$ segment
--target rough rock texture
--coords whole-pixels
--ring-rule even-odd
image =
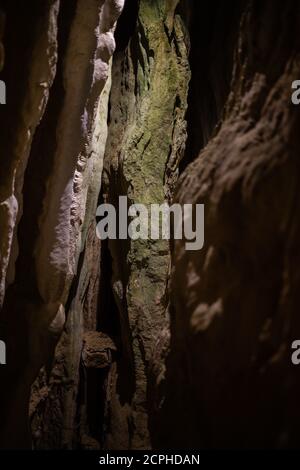
[[[280,447],[299,447],[299,406],[300,374],[291,362],[291,343],[300,333],[298,298],[300,284],[299,269],[299,204],[299,134],[300,116],[299,109],[291,104],[291,84],[300,74],[300,45],[299,36],[300,16],[299,1],[281,3],[255,0],[248,3],[242,14],[235,50],[233,76],[230,92],[223,114],[214,133],[197,159],[186,169],[179,182],[176,198],[181,203],[205,203],[205,249],[200,252],[185,252],[183,241],[176,242],[173,255],[171,341],[171,350],[168,362],[168,381],[162,425],[167,422],[164,439],[160,436],[155,444],[192,448],[202,446],[207,448],[230,447]],[[218,94],[218,83],[214,83],[215,93]]]
[[[124,0],[79,0],[75,2],[62,2],[50,0],[44,2],[34,1],[31,8],[12,2],[4,2],[3,10],[6,17],[6,28],[4,42],[7,58],[2,76],[9,85],[6,112],[1,114],[1,150],[3,157],[0,186],[1,259],[0,300],[6,295],[1,317],[1,337],[7,340],[9,367],[0,370],[6,385],[1,403],[1,446],[24,446],[29,442],[28,419],[28,405],[31,383],[43,365],[48,374],[55,345],[63,330],[67,311],[67,323],[58,349],[50,382],[33,394],[33,413],[40,413],[40,402],[49,404],[45,397],[62,379],[65,383],[56,394],[52,392],[55,402],[45,422],[52,440],[48,445],[61,446],[64,428],[56,415],[63,412],[71,382],[76,382],[78,374],[83,328],[96,328],[97,289],[100,249],[95,233],[95,222],[94,218],[101,181],[104,150],[107,133],[107,116],[109,89],[110,59],[115,48],[114,33],[116,21],[122,10]],[[34,437],[47,440],[42,428],[34,427]],[[68,429],[72,429],[74,416],[64,416]],[[39,380],[45,380],[45,374],[41,373]],[[79,279],[72,282],[77,271]],[[92,267],[91,258],[96,262]]]
[[[27,2],[0,0],[0,77],[7,85],[7,105],[0,105],[0,306],[0,340],[7,341],[7,367],[0,367],[0,447],[46,449],[98,449],[298,447],[300,374],[291,363],[290,343],[300,337],[298,314],[299,268],[299,132],[300,108],[291,105],[292,82],[300,78],[300,8],[298,0],[127,0],[123,9],[124,0],[34,0]],[[185,250],[185,241],[147,240],[99,240],[96,235],[96,204],[107,202],[117,205],[121,194],[129,203],[205,203],[205,248],[192,253]]]
[[[112,362],[111,356],[117,349],[111,338],[100,332],[94,331],[90,332],[86,332],[83,336],[83,342],[82,359],[83,363],[86,368],[99,369],[110,366]]]
[[[57,27],[58,1],[47,1],[39,9],[36,4],[33,13],[42,15],[37,21],[37,29],[35,38],[29,36],[27,51],[22,50],[23,45],[19,46],[18,52],[24,55],[26,53],[31,55],[31,59],[28,64],[24,63],[27,57],[21,58],[18,64],[12,62],[16,57],[8,56],[8,61],[4,76],[5,81],[9,84],[13,74],[18,74],[20,82],[18,92],[13,93],[12,89],[8,86],[7,95],[8,116],[11,120],[7,123],[1,122],[6,132],[1,133],[1,148],[4,152],[3,157],[4,168],[1,174],[0,189],[0,207],[1,239],[0,243],[1,251],[0,304],[2,307],[6,283],[11,282],[14,275],[14,266],[16,255],[12,250],[17,250],[16,243],[16,226],[19,222],[22,211],[22,190],[25,170],[27,163],[34,134],[39,123],[43,116],[56,70],[57,52]],[[10,29],[11,25],[7,24],[7,42],[11,39],[9,35],[14,33]],[[14,7],[9,5],[7,15],[13,15]],[[28,34],[29,25],[23,27],[22,33]],[[2,119],[7,118],[7,114],[2,111]],[[25,65],[27,77],[22,69]],[[12,131],[16,137],[12,139]],[[5,23],[5,13],[2,17]],[[16,19],[14,27],[18,26]],[[18,129],[15,129],[17,119]],[[21,8],[20,15],[23,13]],[[9,268],[11,272],[7,272]]]
[[[126,51],[119,51],[114,60],[109,133],[105,157],[105,201],[118,204],[118,195],[127,195],[129,205],[133,203],[152,204],[170,200],[179,170],[179,162],[183,155],[186,133],[185,113],[186,109],[189,78],[188,47],[188,36],[181,18],[176,12],[177,1],[157,0],[153,2],[142,0],[139,6],[136,29]],[[112,288],[120,318],[122,355],[113,378],[111,401],[109,405],[109,417],[105,444],[110,448],[150,448],[148,412],[152,397],[147,395],[149,391],[150,363],[159,342],[168,342],[168,303],[166,294],[170,265],[170,251],[169,242],[165,240],[149,240],[125,241],[119,240],[108,243],[112,259]],[[156,366],[164,368],[164,358],[160,357]],[[161,380],[158,371],[157,381]]]

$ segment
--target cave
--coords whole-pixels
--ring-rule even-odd
[[[30,0],[26,2],[0,0],[0,296],[0,450],[142,451],[300,449],[299,422],[300,372],[297,345],[300,339],[299,293],[300,283],[300,162],[299,157],[300,3],[296,0],[112,0]],[[171,217],[167,236],[152,236],[147,222],[144,236],[133,235],[129,225],[153,205],[194,208],[183,214],[183,224],[203,207],[203,220],[190,223],[190,231],[203,229],[202,242],[189,249],[184,236],[176,236],[179,221]],[[98,227],[111,206],[116,216],[107,238]]]

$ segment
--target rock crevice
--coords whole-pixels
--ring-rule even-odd
[[[7,345],[7,366],[1,366],[0,413],[0,447],[46,449],[118,449],[281,448],[298,447],[298,415],[299,375],[290,360],[290,345],[300,331],[298,318],[299,264],[299,108],[291,103],[291,85],[300,76],[299,1],[287,0],[284,4],[268,0],[76,0],[72,2],[54,0],[23,2],[4,0],[0,2],[0,73],[7,90],[7,105],[0,105],[0,306],[0,337]],[[187,251],[184,240],[98,240],[96,206],[107,202],[118,208],[120,195],[129,204],[205,204],[205,247],[199,251]]]

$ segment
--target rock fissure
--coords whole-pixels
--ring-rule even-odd
[[[298,310],[299,274],[299,108],[291,103],[292,84],[300,75],[299,1],[287,0],[284,5],[270,0],[74,0],[32,0],[29,6],[13,0],[0,1],[0,77],[6,88],[6,105],[0,104],[0,306],[0,338],[6,348],[7,366],[0,365],[1,384],[0,397],[0,447],[46,449],[107,449],[298,448],[298,416],[299,374],[290,359],[290,346],[300,330]],[[205,204],[205,245],[201,251],[187,251],[184,240],[98,239],[96,206],[103,203],[118,205],[120,195],[130,204]]]

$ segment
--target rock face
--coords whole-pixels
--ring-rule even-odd
[[[299,109],[291,104],[291,84],[300,73],[299,64],[300,41],[298,35],[300,16],[299,2],[289,1],[280,8],[271,1],[251,1],[242,13],[234,54],[234,64],[230,91],[221,119],[202,152],[181,176],[175,199],[181,203],[205,203],[205,249],[200,252],[186,252],[182,241],[177,241],[173,252],[171,346],[168,364],[168,378],[164,422],[168,422],[165,441],[174,446],[192,448],[201,445],[207,448],[230,447],[299,447],[299,434],[297,428],[299,413],[297,404],[300,384],[300,373],[291,362],[291,343],[299,334],[298,296],[299,284],[299,144]],[[216,82],[213,86],[216,96],[223,84]]]
[[[169,201],[179,172],[179,162],[183,155],[186,136],[185,116],[189,78],[188,48],[189,44],[184,25],[180,16],[176,14],[177,1],[157,1],[151,4],[146,0],[141,0],[139,7],[136,29],[125,51],[120,50],[115,56],[112,75],[113,79],[109,133],[105,154],[104,195],[106,201],[118,205],[118,196],[125,195],[128,199],[128,205],[135,203],[147,205]],[[147,448],[151,446],[148,425],[148,408],[151,397],[147,396],[152,357],[159,344],[168,342],[168,309],[167,288],[170,266],[170,255],[169,242],[165,240],[112,241],[108,244],[112,259],[112,287],[116,305],[119,313],[122,356],[117,365],[112,386],[113,391],[109,407],[109,420],[107,427],[106,445],[110,448]],[[164,367],[164,357],[159,357],[157,363],[158,369]]]
[[[92,313],[97,301],[99,242],[95,241],[95,214],[100,186],[105,143],[107,135],[107,115],[110,80],[110,59],[115,48],[114,33],[116,21],[122,10],[124,0],[98,0],[63,2],[50,0],[43,2],[33,2],[32,9],[24,5],[20,8],[17,2],[4,2],[3,10],[6,21],[4,44],[7,57],[3,77],[8,86],[7,105],[1,116],[1,128],[6,130],[1,136],[1,149],[3,157],[0,186],[1,260],[0,299],[2,304],[6,287],[6,295],[1,318],[1,335],[7,342],[9,367],[0,371],[7,385],[2,392],[1,421],[2,427],[1,446],[23,446],[29,442],[28,421],[28,403],[31,384],[42,365],[49,369],[55,345],[64,328],[66,307],[68,312],[67,328],[72,324],[72,333],[65,338],[64,333],[56,357],[54,374],[66,382],[59,393],[53,393],[55,414],[62,413],[62,405],[67,398],[68,382],[76,383],[81,346],[82,310],[88,309],[86,327],[96,322],[96,315]],[[52,441],[48,443],[42,428],[34,428],[34,436],[51,446],[60,445],[63,439],[62,424],[56,417]],[[45,403],[45,386],[34,394],[35,407],[41,406],[37,396]],[[96,262],[93,268],[90,264],[91,257]],[[44,427],[51,428],[46,419]],[[77,271],[80,279],[74,280]]]
[[[291,104],[292,82],[300,78],[300,5],[294,0],[279,3],[269,0],[126,0],[32,1],[29,9],[25,2],[4,1],[0,5],[0,77],[7,85],[7,104],[0,107],[0,306],[0,340],[6,341],[8,366],[0,366],[0,448],[99,449],[298,447],[298,403],[300,376],[291,362],[291,343],[300,337],[300,326],[297,314],[299,283],[299,132],[300,108]],[[96,234],[96,209],[99,202],[118,204],[120,195],[129,204],[205,203],[205,245],[202,251],[187,251],[183,240],[99,240]]]

